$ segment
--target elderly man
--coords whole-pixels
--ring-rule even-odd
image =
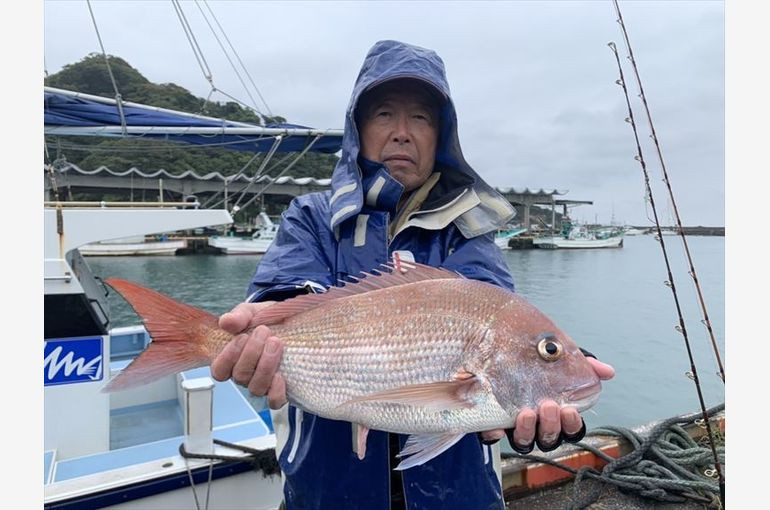
[[[221,317],[220,326],[236,334],[251,326],[254,312],[267,302],[289,298],[300,293],[319,291],[385,263],[396,253],[405,259],[456,271],[466,276],[514,290],[512,277],[492,236],[515,214],[510,204],[478,176],[463,158],[458,138],[456,115],[441,59],[432,51],[395,41],[381,41],[374,45],[364,61],[347,110],[341,158],[334,171],[331,191],[297,197],[283,215],[277,240],[260,261],[249,288],[249,300]],[[369,432],[365,459],[360,460],[351,447],[356,425],[321,418],[286,404],[285,385],[278,369],[283,346],[266,326],[259,326],[249,335],[237,336],[212,364],[212,375],[220,381],[231,377],[257,395],[268,395],[278,442],[277,453],[283,475],[285,507],[329,509],[456,508],[503,508],[497,441],[506,433],[502,430],[485,431],[478,437],[469,434],[437,458],[402,472],[393,470],[406,437],[379,431]],[[563,439],[577,440],[586,429],[577,411],[546,400],[536,409],[524,409],[519,415],[510,438],[515,449],[530,452],[534,441],[544,450],[556,448]],[[602,380],[613,376],[613,368],[593,359],[593,367]]]

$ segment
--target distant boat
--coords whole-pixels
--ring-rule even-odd
[[[512,229],[508,229],[500,230],[496,233],[495,240],[496,245],[503,250],[509,250],[510,246],[509,244],[511,239],[527,231],[527,228],[514,228]]]
[[[646,232],[645,230],[637,228],[630,226],[627,226],[623,227],[623,232],[624,236],[641,235],[645,234]]]
[[[620,248],[623,244],[623,235],[622,231],[607,232],[598,232],[590,230],[584,226],[572,226],[567,235],[551,236],[541,237],[533,239],[533,245],[538,248],[551,249],[563,249],[567,248],[572,249],[607,248]]]
[[[175,255],[178,249],[182,249],[187,247],[187,241],[183,239],[181,240],[170,240],[164,239],[147,241],[144,236],[129,237],[87,244],[79,248],[80,253],[84,256],[126,256],[149,255]]]
[[[679,235],[679,227],[660,227],[661,231],[661,235],[668,236]],[[658,233],[657,228],[652,227],[645,232],[646,234],[655,235]]]
[[[256,223],[260,225],[254,233],[249,237],[221,236],[213,236],[208,239],[208,245],[218,249],[224,254],[232,255],[243,254],[265,254],[272,244],[277,234],[279,225],[273,222],[266,213],[261,212]]]

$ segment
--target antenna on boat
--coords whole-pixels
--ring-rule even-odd
[[[692,370],[687,374],[695,383],[704,423],[706,427],[713,456],[715,469],[719,480],[721,501],[724,507],[725,493],[725,480],[715,443],[715,439],[709,419],[692,351],[684,322],[671,268],[654,201],[646,164],[643,155],[617,48],[613,41],[607,44],[614,53],[620,76],[616,83],[622,87],[624,93],[629,116],[626,120],[632,127],[637,148],[636,160],[640,163],[644,176],[647,195],[653,212],[657,231],[657,238],[661,247],[669,278],[665,283],[672,291],[679,320],[679,324],[675,329],[682,334]],[[656,134],[630,43],[617,0],[613,0],[618,22],[621,28],[629,60],[632,66],[650,128],[669,194],[670,202],[676,216],[678,230],[683,242],[690,268],[690,272],[696,287],[704,318],[704,322],[710,334],[713,348],[719,367],[719,374],[723,384],[725,380],[724,370],[708,316],[694,267],[681,223]]]

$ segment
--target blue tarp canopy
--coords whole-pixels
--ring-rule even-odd
[[[169,141],[195,145],[220,146],[233,150],[256,152],[268,152],[273,146],[277,136],[283,137],[276,152],[300,152],[319,135],[322,136],[312,145],[310,152],[335,153],[340,150],[343,130],[322,130],[291,124],[280,124],[263,126],[208,117],[122,101],[120,108],[114,99],[106,98],[46,87],[44,93],[44,112],[45,134],[114,137],[127,137]]]

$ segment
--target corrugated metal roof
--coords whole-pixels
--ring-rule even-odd
[[[251,182],[251,176],[241,175],[236,178],[223,175],[218,172],[211,172],[204,175],[200,175],[191,169],[180,174],[173,174],[163,169],[147,173],[133,167],[124,171],[118,171],[112,170],[105,166],[101,166],[93,170],[85,170],[74,164],[70,163],[58,170],[63,173],[74,172],[83,175],[88,175],[92,176],[105,174],[120,177],[160,178],[181,180],[182,179],[191,179],[207,181],[215,180],[224,182],[226,178],[229,183],[239,182],[246,183]],[[255,183],[274,182],[278,184],[313,185],[325,187],[331,185],[331,179],[318,179],[310,177],[295,178],[290,176],[283,176],[276,179],[264,174],[254,181]]]
[[[533,195],[565,195],[569,190],[561,190],[553,189],[549,190],[543,189],[536,190],[528,188],[517,188],[507,187],[505,188],[499,187],[494,188],[499,192],[503,194]]]

